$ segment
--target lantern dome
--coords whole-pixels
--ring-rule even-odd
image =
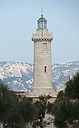
[[[47,26],[47,21],[43,16],[42,14],[40,18],[39,18],[37,22],[38,22],[38,29],[44,29],[45,28],[46,30]]]

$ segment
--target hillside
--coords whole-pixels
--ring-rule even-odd
[[[10,89],[19,91],[21,90],[25,90],[27,91],[28,89],[31,90],[33,86],[32,84],[33,82],[33,65],[26,63],[12,61],[8,62],[10,61],[6,62],[6,61],[4,62],[0,62],[0,77],[1,81],[2,81],[9,86]],[[73,61],[75,62],[71,62],[62,64],[54,64],[52,67],[52,79],[53,87],[58,90],[63,89],[65,86],[66,81],[78,72],[79,72],[79,61]]]

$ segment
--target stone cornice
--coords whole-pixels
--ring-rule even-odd
[[[32,38],[32,41],[37,42],[44,42],[42,41],[46,42],[50,42],[54,39],[52,38]]]

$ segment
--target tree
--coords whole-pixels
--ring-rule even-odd
[[[79,73],[77,73],[76,76],[75,76],[66,83],[66,87],[65,92],[66,97],[69,97],[71,99],[79,99]]]
[[[63,91],[59,92],[59,93],[55,102],[54,103],[53,110],[52,108],[52,113],[53,113],[55,118],[54,119],[54,123],[57,127],[58,128],[67,128],[69,126],[73,126],[75,128],[79,128],[79,74],[78,72],[76,76],[75,76],[66,83],[66,87],[64,93]]]
[[[33,124],[35,126],[33,127],[40,126],[40,128],[43,128],[43,118],[45,118],[45,114],[47,107],[47,98],[48,100],[49,96],[41,96],[43,95],[39,96],[39,98],[35,103],[35,105],[37,109],[37,117],[35,118],[37,118],[34,122]]]
[[[32,101],[32,100],[26,98],[22,98],[24,99],[19,103],[19,112],[22,116],[24,120],[24,122],[28,123],[33,121],[37,115],[37,111],[36,107]]]
[[[33,121],[36,116],[37,113],[36,108],[33,102],[32,101],[32,100],[26,98],[20,99],[22,100],[17,99],[17,98],[13,91],[10,91],[6,85],[2,83],[0,83],[0,121],[4,124],[4,128],[6,127],[13,128],[24,128],[26,124],[27,123]]]
[[[15,105],[17,104],[17,100],[16,97],[13,92],[9,90],[7,86],[1,82],[0,83],[0,120],[2,123],[3,121],[4,127],[6,123],[8,126],[8,123],[11,117],[12,113],[13,110]]]

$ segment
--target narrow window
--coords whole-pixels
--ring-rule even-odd
[[[47,50],[47,43],[43,43],[43,49],[46,50]]]
[[[46,74],[46,67],[47,69],[46,65],[44,69],[45,71]]]

